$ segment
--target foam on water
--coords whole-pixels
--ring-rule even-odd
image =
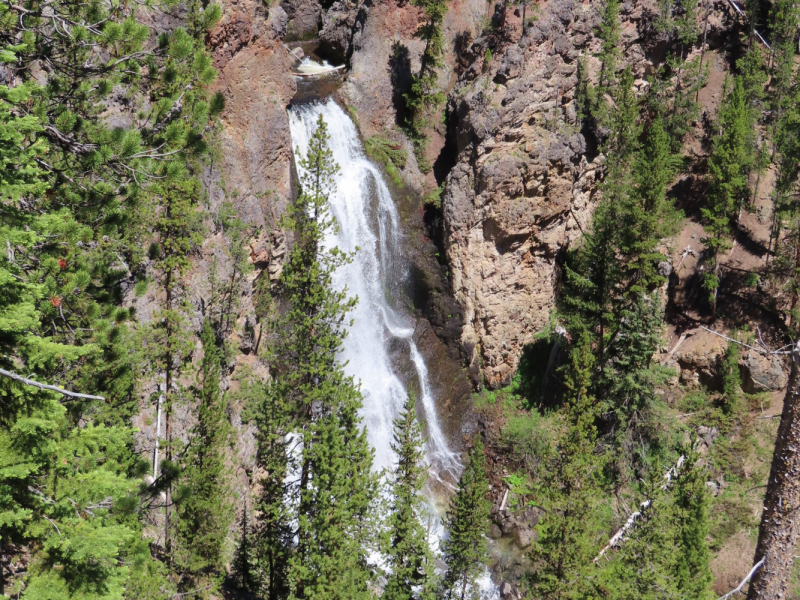
[[[336,67],[323,60],[321,63],[309,57],[304,57],[296,68],[297,73],[312,75],[324,74],[336,70]]]

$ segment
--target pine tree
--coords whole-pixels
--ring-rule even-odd
[[[657,250],[662,239],[676,232],[680,215],[667,197],[667,190],[678,168],[679,159],[672,151],[669,137],[658,116],[649,126],[645,140],[633,161],[633,188],[626,210],[622,254],[628,262],[627,266],[629,283],[628,290],[630,294],[647,293],[664,282],[664,276],[658,272],[658,263],[664,261],[664,255]]]
[[[169,561],[172,561],[173,534],[171,521],[173,484],[179,468],[175,455],[176,447],[173,439],[172,418],[174,406],[178,401],[185,398],[185,392],[179,384],[179,378],[190,359],[194,344],[188,325],[187,317],[190,307],[186,298],[184,278],[190,266],[190,255],[201,241],[201,225],[196,206],[201,183],[196,179],[182,172],[183,179],[171,180],[155,189],[156,212],[153,227],[157,239],[150,245],[150,252],[164,297],[164,308],[157,312],[153,325],[153,336],[150,342],[154,348],[150,358],[153,369],[164,373],[164,394],[158,398],[157,415],[163,404],[165,424],[165,449],[164,464],[157,465],[165,479],[160,484],[166,491],[164,530],[164,547]]]
[[[662,340],[664,325],[664,314],[661,296],[658,292],[651,294],[642,293],[629,309],[623,310],[607,375],[605,401],[609,431],[621,450],[618,454],[618,474],[626,479],[626,470],[646,460],[647,450],[655,450],[659,445],[659,425],[654,410],[659,402],[656,390],[674,376],[674,372],[653,360]]]
[[[154,567],[147,547],[137,542],[142,528],[136,517],[136,483],[147,466],[133,454],[133,438],[128,419],[137,408],[128,320],[132,313],[120,306],[123,282],[129,279],[141,253],[127,230],[157,154],[184,161],[186,137],[175,127],[170,140],[155,140],[138,127],[143,121],[162,122],[155,108],[130,128],[111,128],[105,119],[106,99],[113,88],[129,90],[145,54],[151,54],[150,75],[164,73],[164,56],[174,37],[165,32],[161,49],[153,53],[141,49],[150,31],[133,17],[130,7],[91,6],[55,1],[45,8],[34,3],[0,7],[0,26],[4,40],[18,40],[17,46],[0,48],[3,62],[15,62],[21,78],[30,79],[29,65],[47,60],[47,85],[0,86],[0,160],[4,172],[0,186],[0,238],[6,251],[0,260],[2,368],[90,395],[77,399],[23,385],[3,375],[0,385],[2,410],[0,434],[2,559],[24,559],[28,564],[24,585],[28,596],[40,598],[119,598],[126,588],[133,599],[137,593],[129,578],[142,575],[162,597],[170,592],[163,571]],[[5,570],[0,575],[0,593],[19,592],[22,581],[5,582]],[[150,85],[154,104],[172,101],[158,85]],[[176,84],[198,83],[194,73],[184,72]],[[139,104],[135,93],[131,98],[134,114]]]
[[[444,93],[438,86],[438,70],[443,66],[442,57],[443,44],[442,23],[448,9],[446,0],[412,0],[413,5],[423,10],[426,21],[415,34],[425,42],[425,48],[420,58],[420,70],[413,77],[411,88],[404,96],[408,126],[414,138],[415,150],[422,172],[427,172],[430,168],[422,153],[426,141],[423,130],[426,125],[426,114],[444,101]]]
[[[664,487],[664,470],[657,459],[649,470],[640,491],[648,504],[638,506],[639,515],[615,553],[605,555],[610,562],[603,561],[597,568],[602,568],[601,581],[602,591],[614,600],[661,600],[667,598],[680,598],[674,573],[678,551],[677,544],[678,531],[675,520],[674,493]]]
[[[791,293],[790,322],[793,331],[798,331],[798,315],[797,308],[800,295],[800,246],[797,242],[800,229],[800,203],[798,199],[798,166],[800,162],[800,111],[798,107],[799,95],[797,85],[798,78],[795,69],[795,39],[799,8],[795,3],[778,0],[773,9],[772,27],[775,32],[773,93],[771,99],[772,112],[776,115],[772,130],[773,145],[772,154],[776,169],[776,180],[773,193],[774,210],[773,225],[768,250],[774,250],[775,260],[770,266],[768,254],[767,263],[786,289]]]
[[[337,354],[344,338],[347,313],[355,303],[345,291],[332,289],[332,272],[352,258],[337,248],[328,249],[321,246],[325,235],[337,226],[327,207],[327,197],[335,190],[333,176],[338,170],[328,145],[327,125],[320,117],[306,156],[299,162],[302,186],[295,202],[288,209],[283,226],[292,233],[295,240],[277,287],[285,305],[283,313],[274,323],[274,337],[268,354],[275,374],[268,393],[273,407],[285,407],[292,420],[286,424],[265,423],[259,426],[261,439],[274,439],[282,433],[295,432],[299,453],[288,452],[289,468],[299,474],[287,492],[292,497],[288,504],[296,520],[296,546],[291,549],[287,572],[290,599],[367,598],[370,575],[367,557],[377,480],[371,472],[372,455],[358,413],[363,399],[353,379],[345,375]]]
[[[627,284],[626,266],[620,258],[625,240],[626,231],[640,227],[629,215],[632,204],[633,182],[631,176],[640,130],[638,122],[638,103],[633,90],[633,74],[627,67],[621,75],[619,85],[614,93],[616,107],[607,116],[608,134],[603,146],[607,161],[607,173],[601,187],[603,198],[593,214],[591,229],[584,235],[581,246],[568,259],[565,270],[569,292],[563,295],[563,317],[568,329],[573,332],[588,331],[596,338],[598,362],[601,379],[608,358],[609,346],[624,303],[622,299]],[[626,223],[626,228],[621,228],[619,223]]]
[[[422,522],[424,502],[420,492],[427,478],[422,432],[416,413],[416,398],[410,390],[402,410],[394,423],[392,450],[398,455],[398,464],[391,476],[389,493],[390,503],[390,513],[388,518],[389,544],[386,551],[388,565],[391,571],[382,596],[385,600],[410,600],[416,598],[433,599],[433,560],[425,529]],[[421,588],[421,593],[415,594],[417,588]]]
[[[225,450],[229,433],[225,402],[220,389],[222,352],[218,347],[210,322],[205,320],[201,334],[203,352],[195,394],[198,401],[197,412],[197,423],[191,431],[189,445],[183,454],[181,477],[175,499],[178,517],[176,563],[185,575],[183,586],[187,589],[200,588],[202,577],[216,578],[222,572],[224,565],[224,546],[231,520],[230,488],[226,479]]]
[[[714,579],[710,569],[711,554],[708,545],[709,524],[708,515],[710,502],[704,469],[697,465],[698,457],[695,451],[687,457],[686,465],[679,473],[676,485],[676,502],[678,533],[678,546],[676,570],[677,587],[681,598],[689,600],[708,600],[714,597],[710,589]]]
[[[12,64],[18,79],[30,82],[14,88],[0,86],[0,240],[6,250],[0,258],[0,356],[3,369],[90,395],[78,399],[28,386],[5,376],[0,377],[0,498],[0,552],[4,559],[26,561],[25,594],[38,598],[120,598],[169,597],[175,590],[141,538],[138,483],[148,466],[137,456],[129,419],[139,408],[135,391],[138,353],[129,324],[134,312],[121,306],[125,286],[143,273],[142,237],[147,220],[141,218],[154,181],[165,183],[181,173],[188,158],[204,152],[203,134],[220,102],[210,102],[205,87],[216,75],[200,41],[180,29],[155,35],[136,18],[137,6],[73,3],[57,0],[46,5],[32,1],[0,6],[0,61]],[[46,63],[44,85],[34,85],[30,65]],[[126,100],[116,104],[116,119],[107,118],[111,92]],[[0,594],[11,592],[0,570]],[[202,14],[219,17],[211,4]],[[10,582],[19,593],[22,581]]]
[[[254,575],[254,559],[252,545],[252,534],[248,517],[247,504],[245,501],[242,507],[242,513],[239,530],[239,539],[231,565],[232,576],[236,587],[240,590],[248,592],[253,592],[258,589],[256,579]]]
[[[536,597],[546,599],[561,599],[592,596],[594,580],[586,576],[588,569],[593,568],[592,560],[598,549],[594,539],[596,524],[595,511],[600,489],[598,482],[603,462],[596,456],[597,432],[595,422],[599,413],[598,403],[591,393],[594,362],[589,336],[584,333],[571,351],[569,364],[565,366],[566,430],[559,442],[553,459],[549,465],[546,487],[538,501],[548,511],[538,525],[539,537],[532,551],[532,559],[541,565],[530,577],[531,588]]]
[[[654,75],[648,79],[650,84],[647,95],[647,101],[651,109],[663,123],[664,130],[669,136],[672,150],[677,153],[681,151],[683,138],[699,115],[699,106],[696,99],[698,92],[705,84],[707,78],[706,73],[702,68],[700,55],[687,60],[699,34],[697,19],[697,0],[660,0],[659,5],[659,14],[654,28],[664,37],[668,47],[664,62],[656,65]]]
[[[475,583],[476,578],[486,562],[486,543],[485,534],[491,505],[486,498],[488,489],[483,442],[478,434],[460,479],[457,493],[451,501],[445,520],[447,535],[442,544],[442,559],[448,567],[441,584],[441,593],[443,598],[465,600]]]
[[[599,57],[601,64],[599,80],[599,86],[602,93],[614,87],[616,80],[617,67],[620,56],[620,23],[619,18],[620,0],[606,0],[603,6],[603,11],[601,23],[598,29],[598,36],[602,42],[601,51]]]
[[[738,214],[750,197],[749,176],[758,164],[758,155],[755,137],[755,114],[750,104],[741,77],[736,75],[732,81],[726,81],[723,101],[717,119],[717,130],[708,164],[710,182],[707,194],[708,205],[701,209],[706,224],[709,271],[706,273],[703,285],[707,292],[712,309],[716,310],[717,299],[720,283],[722,254],[730,245],[729,239],[738,220]]]
[[[256,464],[261,475],[258,480],[259,492],[255,501],[255,508],[259,514],[252,531],[252,541],[254,556],[257,567],[255,575],[258,581],[251,591],[261,591],[267,600],[277,600],[288,597],[287,571],[293,534],[291,507],[286,505],[287,487],[286,482],[289,463],[290,444],[300,442],[293,438],[287,438],[289,424],[288,409],[274,389],[274,383],[265,387],[260,383],[249,383],[244,391],[251,391],[252,403],[256,409],[257,445]]]

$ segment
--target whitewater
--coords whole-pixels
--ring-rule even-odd
[[[324,245],[354,254],[354,261],[336,270],[333,287],[358,298],[340,355],[346,373],[360,383],[363,396],[362,414],[369,441],[375,452],[373,465],[376,470],[392,469],[397,461],[391,448],[393,421],[401,409],[408,390],[399,373],[389,348],[398,343],[406,344],[409,362],[413,365],[417,394],[427,441],[426,454],[431,478],[451,486],[462,470],[458,455],[450,448],[441,427],[425,361],[413,338],[415,320],[394,303],[393,290],[407,277],[406,266],[402,258],[400,216],[380,171],[366,156],[354,123],[342,108],[332,99],[292,106],[288,111],[297,169],[301,158],[305,156],[319,116],[323,117],[329,129],[331,150],[339,169],[335,177],[335,190],[329,198],[330,209],[338,224],[338,230],[328,234]],[[433,549],[437,550],[442,531],[440,511],[432,487],[426,489],[433,526],[430,538]],[[490,584],[488,573],[481,580],[482,596],[488,598],[496,596],[496,588]]]

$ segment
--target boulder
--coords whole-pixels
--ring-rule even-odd
[[[778,356],[767,356],[751,351],[740,359],[739,363],[742,382],[742,389],[747,393],[756,393],[781,390],[786,386],[788,379],[781,360]]]

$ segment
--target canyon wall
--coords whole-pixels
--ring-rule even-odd
[[[226,176],[213,195],[237,190],[233,201],[242,217],[262,228],[259,253],[279,259],[281,241],[274,225],[291,192],[290,142],[285,109],[295,90],[285,38],[319,36],[321,54],[348,66],[338,97],[349,107],[365,139],[378,134],[406,147],[410,159],[400,175],[411,189],[424,196],[445,182],[441,211],[433,220],[446,261],[434,286],[444,288],[430,319],[440,336],[456,339],[473,384],[495,387],[509,383],[524,346],[549,324],[559,279],[559,259],[589,224],[603,158],[581,131],[574,99],[579,57],[585,58],[590,78],[597,70],[599,3],[574,0],[551,0],[527,6],[527,24],[523,30],[521,7],[510,5],[503,19],[502,5],[476,0],[454,0],[444,21],[444,63],[439,80],[448,93],[447,125],[432,117],[426,154],[434,166],[434,172],[421,174],[403,130],[403,96],[419,66],[423,43],[415,34],[424,16],[408,1],[338,0],[327,6],[313,0],[286,0],[269,8],[251,0],[226,0],[223,21],[209,36],[220,75],[217,86],[228,100],[220,135],[222,149],[219,168]],[[633,67],[639,92],[665,52],[664,42],[653,26],[657,8],[654,0],[627,1],[621,5],[623,58]],[[735,23],[726,1],[705,2],[698,11],[710,46],[718,43]]]
[[[586,61],[588,76],[594,80],[599,69],[597,27],[600,21],[600,3],[571,0],[551,0],[529,6],[533,19],[523,28],[520,7],[507,13],[504,30],[496,28],[476,40],[465,54],[464,61],[469,63],[449,96],[451,123],[448,134],[456,146],[457,160],[446,180],[443,202],[445,248],[452,276],[452,293],[464,312],[460,342],[472,380],[495,388],[507,384],[515,370],[524,346],[549,325],[559,279],[559,259],[568,246],[576,241],[590,223],[603,157],[581,130],[574,96],[579,58]],[[664,42],[654,28],[657,6],[650,0],[621,4],[621,49],[636,78],[635,87],[641,93],[658,60],[663,60]],[[709,44],[719,44],[734,22],[726,2],[709,2],[698,10],[700,31],[707,21],[706,37]]]

